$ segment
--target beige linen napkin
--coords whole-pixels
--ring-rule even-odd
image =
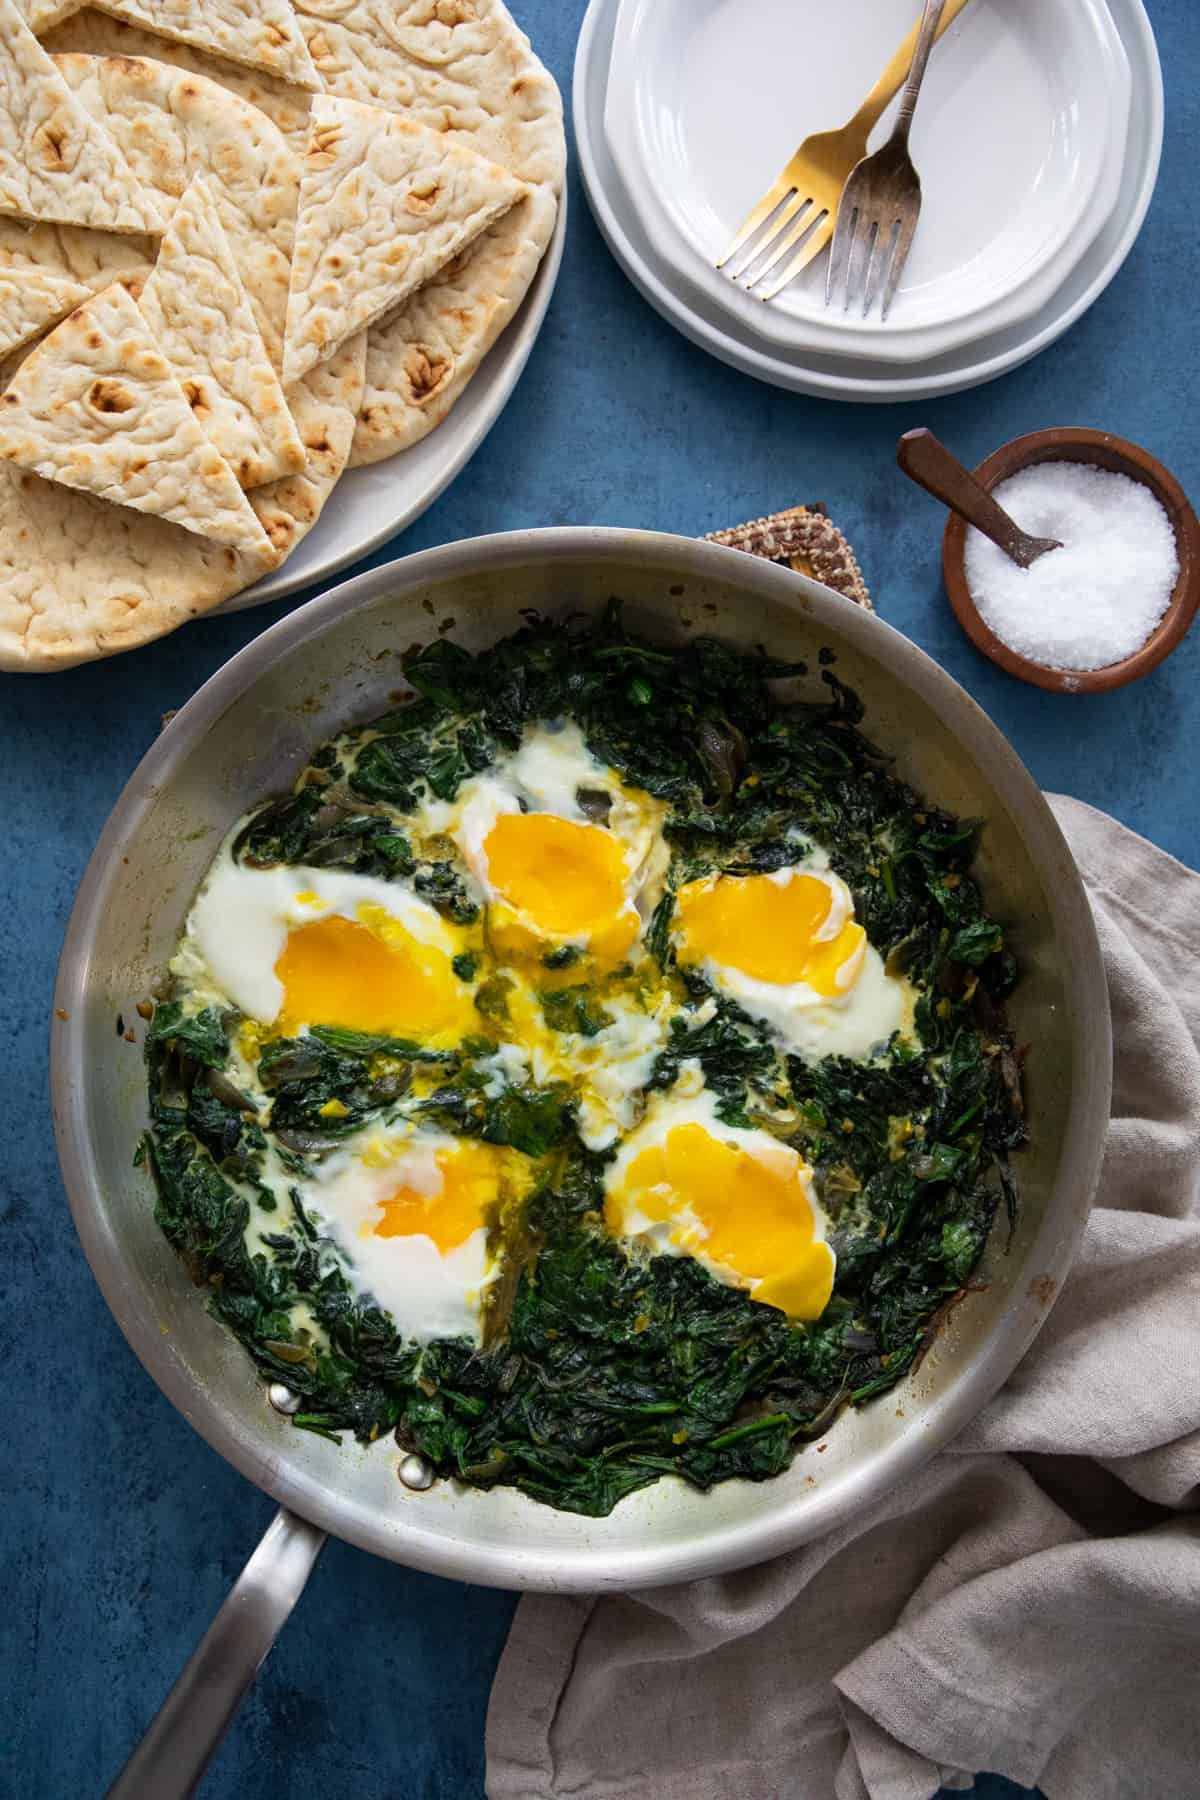
[[[968,1771],[993,1770],[1060,1800],[1191,1800],[1200,1783],[1200,877],[1091,807],[1060,797],[1051,801],[1085,876],[1101,935],[1113,1008],[1116,1083],[1102,1181],[1079,1260],[1034,1347],[981,1417],[923,1472],[854,1525],[771,1563],[723,1578],[599,1599],[532,1596],[522,1599],[493,1689],[487,1731],[490,1800],[926,1800],[943,1784],[970,1786]]]

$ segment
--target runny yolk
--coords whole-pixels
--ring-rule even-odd
[[[686,884],[677,893],[677,910],[682,932],[679,956],[683,962],[706,961],[738,970],[754,979],[781,985],[803,982],[820,994],[832,996],[845,991],[857,977],[866,936],[863,928],[850,918],[829,941],[817,937],[832,911],[833,897],[828,884],[810,875],[794,872],[785,883],[766,875],[720,876]]]
[[[375,1235],[384,1238],[426,1235],[442,1253],[457,1248],[488,1222],[486,1214],[498,1201],[500,1186],[498,1159],[490,1146],[465,1143],[453,1150],[439,1151],[434,1158],[440,1177],[440,1188],[431,1194],[409,1187],[402,1187],[380,1204],[381,1217],[373,1228]]]
[[[323,1024],[374,1034],[425,1040],[452,1029],[466,1030],[466,1000],[445,952],[414,940],[397,922],[373,907],[365,910],[381,913],[372,930],[365,923],[334,915],[293,928],[274,969],[285,990],[279,1025],[284,1034],[292,1034],[302,1025]]]
[[[670,1129],[661,1143],[647,1148],[631,1162],[620,1189],[608,1196],[605,1212],[607,1228],[616,1235],[624,1235],[626,1209],[632,1207],[653,1223],[671,1223],[670,1242],[707,1262],[759,1302],[775,1306],[793,1320],[815,1320],[823,1311],[831,1295],[835,1264],[829,1246],[816,1236],[816,1219],[808,1188],[811,1172],[795,1152],[779,1145],[767,1159],[713,1137],[701,1124],[690,1123]]]
[[[622,840],[604,828],[543,813],[501,813],[484,842],[489,885],[505,904],[543,938],[586,944],[595,954],[619,959],[633,941],[640,924],[636,912],[626,901],[628,873]],[[493,917],[493,933],[509,924],[510,948],[522,948],[509,922]]]

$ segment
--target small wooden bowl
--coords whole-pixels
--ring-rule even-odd
[[[1088,463],[1129,476],[1149,486],[1168,514],[1175,534],[1180,572],[1167,611],[1145,643],[1130,658],[1098,669],[1073,671],[1057,669],[1028,660],[1000,641],[983,621],[969,592],[965,571],[966,523],[954,513],[949,516],[943,539],[943,576],[951,607],[966,635],[983,654],[1009,673],[1041,688],[1068,693],[1098,693],[1138,680],[1163,661],[1184,636],[1200,605],[1200,521],[1176,479],[1143,448],[1110,434],[1085,428],[1063,427],[1024,435],[998,448],[973,473],[988,490],[1030,464],[1057,461]]]

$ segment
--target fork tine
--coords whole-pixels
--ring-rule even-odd
[[[811,228],[819,213],[814,201],[807,198],[800,209],[790,215],[790,223],[777,233],[764,253],[766,260],[762,262],[750,285],[754,285],[767,277]]]
[[[858,210],[844,192],[838,210],[833,242],[827,272],[825,302],[827,307],[831,305],[846,276],[851,248],[854,240],[858,216]]]
[[[844,310],[848,310],[858,299],[862,292],[869,267],[878,231],[877,221],[867,218],[860,212],[854,241],[851,250],[846,282]]]
[[[765,258],[770,259],[747,283],[751,285],[761,277],[773,263],[786,233],[799,214],[806,213],[813,202],[807,197],[794,190],[787,200],[770,220],[758,240],[736,269],[730,269],[733,280],[747,279],[749,270]]]
[[[868,267],[862,312],[864,319],[869,314],[881,283],[889,268],[899,229],[899,219],[888,223],[878,222],[870,263]]]
[[[882,299],[881,318],[886,320],[911,248],[919,217],[919,204],[898,221],[890,268]]]
[[[766,192],[740,225],[715,266],[720,270],[739,250],[744,247],[792,190],[790,184],[779,178]]]
[[[813,229],[798,252],[781,274],[762,294],[764,301],[771,301],[802,272],[828,244],[834,233],[834,223],[832,215],[826,212]]]

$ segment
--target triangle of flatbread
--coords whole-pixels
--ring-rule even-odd
[[[161,232],[164,222],[154,195],[139,184],[115,141],[82,107],[9,0],[0,0],[0,211],[35,220],[92,227],[126,233]]]
[[[138,304],[153,336],[183,388],[198,423],[245,489],[303,471],[306,455],[223,229],[214,193],[203,177],[196,177],[179,201]]]
[[[93,0],[99,10],[166,38],[214,53],[239,64],[268,71],[291,84],[316,92],[322,87],[289,0]]]
[[[92,289],[68,276],[33,268],[0,269],[0,358],[5,357],[35,337],[89,297]]]
[[[441,133],[380,109],[321,93],[312,102],[309,143],[303,164],[286,322],[283,373],[286,388],[358,330],[381,319],[438,272],[529,191],[506,169],[446,139]]]
[[[268,548],[266,536],[228,465],[205,437],[130,293],[118,282],[76,309],[29,354],[0,398],[0,458],[47,479],[171,521],[200,536],[242,551],[261,553]]]

